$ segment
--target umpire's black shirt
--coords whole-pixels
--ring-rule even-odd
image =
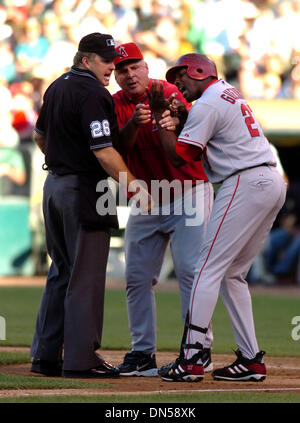
[[[41,110],[36,125],[35,130],[45,137],[45,162],[49,169],[60,175],[74,173],[97,173],[100,178],[108,177],[91,150],[106,147],[113,145],[113,139],[118,135],[118,126],[111,95],[98,80],[93,72],[72,67],[70,71],[62,75],[49,86],[45,93]]]
[[[36,125],[35,130],[45,137],[45,162],[50,171],[59,176],[73,174],[78,175],[79,193],[80,198],[79,209],[80,222],[85,228],[94,229],[111,227],[118,228],[116,212],[100,216],[96,210],[97,200],[101,194],[96,192],[96,186],[99,181],[107,178],[107,174],[98,161],[92,150],[112,146],[118,134],[118,127],[113,100],[110,94],[98,80],[94,73],[88,70],[84,70],[72,67],[70,71],[64,74],[52,83],[45,92],[43,104]]]

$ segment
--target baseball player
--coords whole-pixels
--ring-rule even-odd
[[[126,283],[126,295],[130,332],[132,339],[132,350],[125,355],[123,363],[118,366],[121,376],[156,376],[158,371],[155,358],[156,344],[156,311],[154,287],[157,284],[165,252],[169,241],[175,270],[179,283],[181,302],[181,311],[183,322],[187,313],[196,262],[213,202],[213,190],[204,173],[201,162],[195,162],[176,169],[171,165],[159,139],[159,133],[155,124],[148,102],[146,90],[152,86],[153,80],[149,78],[148,67],[138,46],[134,43],[128,43],[117,46],[116,50],[120,55],[115,62],[115,79],[122,89],[113,95],[119,127],[124,141],[119,147],[129,168],[137,178],[146,182],[150,193],[152,181],[179,181],[183,184],[187,179],[194,185],[189,192],[194,201],[199,194],[197,183],[201,181],[203,196],[201,203],[204,208],[204,216],[199,225],[193,226],[186,225],[187,216],[184,209],[181,214],[176,214],[175,204],[183,201],[181,192],[177,198],[173,197],[169,203],[170,207],[168,214],[164,214],[162,200],[152,195],[159,208],[157,214],[139,215],[130,214],[125,233]],[[209,329],[204,344],[203,359],[206,371],[212,370],[211,356],[210,352],[213,338],[211,329]],[[188,104],[174,85],[161,80],[167,99],[176,92],[176,98]]]
[[[204,373],[201,356],[208,325],[212,317],[219,293],[229,314],[235,340],[238,346],[234,363],[228,366],[214,370],[212,375],[215,380],[248,381],[260,381],[266,378],[266,369],[263,359],[264,351],[260,351],[257,343],[253,319],[251,299],[245,278],[252,263],[262,244],[268,235],[277,214],[284,204],[286,193],[286,184],[276,168],[276,162],[267,139],[253,113],[246,101],[238,90],[223,80],[218,78],[216,66],[206,55],[192,53],[181,56],[174,67],[168,70],[165,78],[171,83],[175,83],[188,102],[196,100],[189,113],[185,124],[178,138],[173,134],[172,138],[163,127],[159,127],[161,141],[173,165],[178,166],[201,159],[210,182],[221,184],[215,200],[197,265],[181,348],[181,354],[162,379],[168,381],[201,381]],[[162,92],[163,87],[156,84],[149,93],[151,107],[155,112],[157,122],[163,109]]]

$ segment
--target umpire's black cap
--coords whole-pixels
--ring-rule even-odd
[[[95,53],[105,58],[114,58],[120,54],[115,50],[115,42],[112,36],[108,34],[104,34],[96,32],[84,36],[80,41],[78,48],[79,51],[85,53]]]

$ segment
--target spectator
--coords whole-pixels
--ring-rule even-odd
[[[26,174],[25,165],[23,160],[22,155],[16,148],[5,147],[0,140],[0,195],[9,195],[13,194],[13,185],[5,183],[5,179],[2,178],[6,178],[14,184],[20,185],[20,186],[24,184],[26,180]],[[0,136],[2,140],[2,135],[0,132]]]
[[[279,96],[281,88],[281,74],[283,74],[284,69],[284,65],[280,55],[270,55],[266,54],[263,59],[264,59],[264,74],[262,75],[263,87],[263,97],[266,99],[271,99],[276,98]]]
[[[8,89],[2,86],[0,90],[0,195],[9,195],[13,193],[14,188],[13,184],[22,185],[25,183],[26,177],[26,173],[24,161],[21,152],[17,150],[19,143],[19,135],[12,125],[12,116],[10,111],[11,101],[11,95]]]
[[[75,47],[81,37],[92,30],[106,32],[112,30],[115,39],[121,43],[135,41],[141,45],[143,53],[151,50],[157,67],[156,74],[160,73],[160,64],[164,67],[170,63],[175,55],[179,55],[195,50],[213,56],[221,73],[240,83],[245,95],[251,98],[300,98],[298,83],[291,77],[293,66],[291,54],[295,51],[299,32],[300,0],[286,1],[277,0],[257,2],[247,0],[208,0],[193,2],[182,0],[174,2],[155,0],[128,0],[124,2],[120,0],[86,0],[78,2],[77,0],[42,0],[19,2],[5,0],[0,8],[0,31],[1,53],[2,60],[0,73],[10,83],[26,80],[33,75],[45,78],[46,85],[57,77],[66,67],[74,53]],[[264,68],[266,55],[278,57],[282,60],[283,70],[280,74],[270,73]],[[62,65],[55,74],[53,63]],[[253,84],[248,82],[249,77],[254,79]]]
[[[13,118],[12,123],[13,126],[17,131],[19,135],[21,143],[31,141],[32,133],[37,116],[37,114],[34,109],[33,94],[33,85],[28,81],[23,81],[10,87],[13,93],[12,100],[12,104],[11,108]]]
[[[0,55],[1,59],[0,68],[0,77],[9,82],[13,82],[16,77],[16,70],[14,60],[14,55],[10,45],[7,41],[0,41]]]
[[[58,18],[55,14],[53,10],[49,10],[43,15],[42,22],[42,29],[44,37],[48,40],[50,46],[54,43],[64,39],[65,35],[64,30],[60,24],[60,20]]]
[[[26,74],[30,74],[35,66],[41,63],[47,52],[49,46],[49,42],[42,34],[42,30],[41,25],[36,18],[31,18],[27,20],[25,26],[23,36],[16,48],[16,52],[17,66],[18,72],[25,76]]]
[[[277,15],[273,22],[272,26],[271,39],[271,50],[273,54],[278,56],[281,58],[285,71],[288,71],[290,68],[290,62],[294,43],[295,39],[299,38],[300,16],[295,11],[293,5],[293,1],[283,0],[285,1],[279,1],[276,6],[275,11]]]
[[[269,270],[276,278],[285,278],[289,277],[296,278],[297,285],[300,285],[299,273],[300,261],[300,186],[299,182],[292,182],[288,188],[286,201],[281,213],[279,221],[279,227],[272,230],[270,234],[266,251],[266,259]]]
[[[113,7],[112,11],[116,19],[114,31],[114,37],[119,43],[130,42],[132,39],[131,33],[135,31],[138,24],[138,19],[136,11],[133,6],[134,6],[134,1],[129,1],[125,2],[121,0],[113,0],[112,3]],[[100,6],[102,2],[99,1],[94,5],[99,4],[99,11],[101,11]]]
[[[8,147],[16,147],[19,142],[19,137],[17,133],[12,126],[12,118],[11,111],[13,102],[11,93],[4,82],[0,80],[0,123],[1,121],[0,130],[0,142],[4,145]]]
[[[178,55],[180,48],[180,37],[178,36],[178,32],[175,21],[172,17],[168,16],[161,16],[158,20],[156,26],[154,30],[142,31],[136,33],[134,37],[135,42],[140,45],[150,49],[158,55],[163,57],[166,61],[169,66],[174,58],[174,56]]]

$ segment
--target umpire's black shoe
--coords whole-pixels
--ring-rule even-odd
[[[65,370],[63,370],[62,375],[63,377],[68,378],[115,378],[119,377],[119,372],[117,368],[103,360],[103,362],[95,368],[85,370],[81,371]]]
[[[34,373],[42,374],[43,375],[50,377],[58,377],[62,375],[62,361],[51,361],[39,359],[33,359],[30,371]]]

